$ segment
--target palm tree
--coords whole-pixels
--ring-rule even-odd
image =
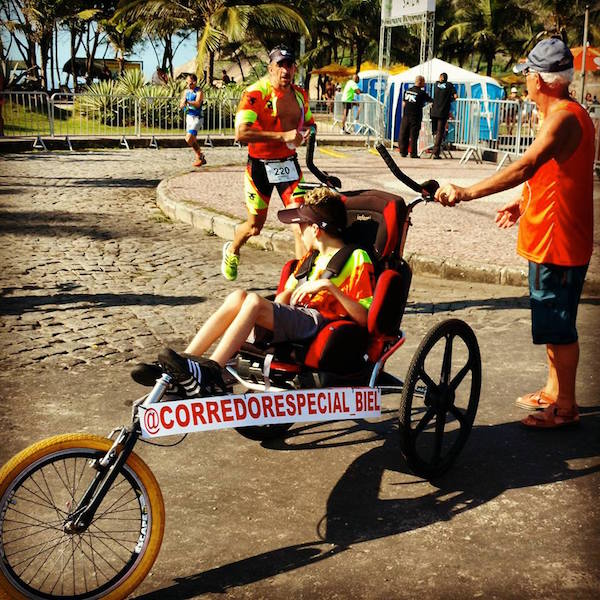
[[[510,52],[514,39],[519,37],[521,31],[529,19],[529,13],[519,8],[515,0],[454,0],[455,12],[454,23],[441,34],[441,40],[460,40],[469,44],[480,54],[477,70],[479,70],[482,59],[486,61],[486,74],[491,77],[493,65],[498,52]]]
[[[285,30],[309,36],[308,31],[300,15],[290,7],[276,3],[246,4],[225,0],[123,0],[118,13],[118,18],[126,18],[130,20],[177,19],[185,26],[197,30],[197,70],[202,71],[206,55],[209,54],[209,81],[213,80],[214,62],[214,55],[225,42],[244,41],[248,31],[257,26],[270,30]]]

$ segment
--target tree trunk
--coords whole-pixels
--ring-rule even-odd
[[[100,33],[97,29],[94,34],[93,42],[91,50],[88,50],[88,54],[86,58],[86,83],[89,85],[93,79],[92,74],[93,66],[98,45],[99,41]],[[87,26],[91,27],[91,23]]]
[[[40,43],[41,69],[41,81],[42,89],[48,90],[48,75],[47,70],[49,57],[49,53],[51,46],[51,40],[48,39],[48,34],[44,33],[41,38]]]
[[[495,56],[495,51],[491,50],[489,50],[486,54],[487,66],[486,71],[486,75],[490,77],[491,77],[492,73],[492,69]]]
[[[209,53],[209,61],[208,78],[207,85],[212,86],[214,78],[214,70],[215,54],[212,50]]]
[[[70,38],[71,60],[71,75],[73,79],[73,93],[75,93],[77,85],[76,70],[75,62],[76,48],[75,42],[76,34],[73,26],[71,26],[70,33]]]

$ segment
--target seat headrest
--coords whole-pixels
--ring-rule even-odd
[[[404,222],[407,217],[407,210],[405,202],[401,196],[377,190],[364,190],[343,193],[343,198],[346,204],[347,219],[346,242],[358,245],[366,249],[373,248],[376,260],[386,259],[398,251],[401,246],[401,238]]]

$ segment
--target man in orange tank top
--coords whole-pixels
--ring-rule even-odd
[[[447,206],[496,193],[524,183],[522,197],[499,210],[495,220],[500,228],[509,228],[519,221],[517,252],[529,261],[529,280],[533,343],[546,345],[549,371],[545,387],[516,399],[519,407],[539,411],[522,420],[523,425],[536,428],[555,428],[579,423],[579,416],[575,396],[575,384],[579,353],[576,318],[580,296],[592,251],[593,227],[593,181],[594,127],[585,109],[570,99],[568,88],[573,76],[573,57],[569,49],[559,38],[540,41],[528,56],[526,62],[514,68],[525,75],[528,93],[544,117],[542,127],[536,139],[524,155],[501,172],[467,188],[447,184],[437,191],[436,200]]]

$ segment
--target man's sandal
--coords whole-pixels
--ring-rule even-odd
[[[548,395],[541,389],[539,390],[519,397],[516,401],[516,405],[519,407],[529,411],[534,410],[542,410],[553,404],[555,400]]]
[[[555,404],[552,404],[544,410],[530,415],[521,421],[524,426],[537,429],[554,429],[578,425],[580,418],[577,408],[570,410],[559,409]]]

